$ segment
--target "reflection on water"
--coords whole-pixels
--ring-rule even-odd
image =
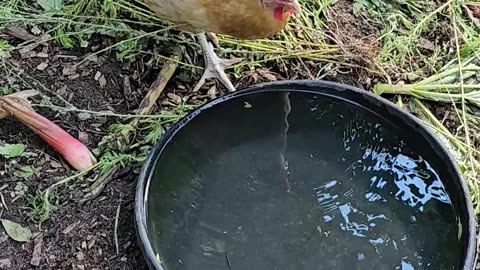
[[[421,139],[406,133],[381,118],[352,105],[318,96],[308,96],[291,93],[288,100],[284,94],[265,93],[256,99],[241,98],[229,107],[221,107],[203,114],[182,131],[166,149],[161,159],[150,193],[153,198],[148,202],[149,232],[153,246],[167,270],[190,269],[277,269],[281,270],[340,269],[416,269],[459,269],[462,253],[458,235],[457,217],[439,174],[426,158],[430,150],[411,144]],[[253,105],[247,109],[242,105],[246,102]]]
[[[361,158],[353,162],[346,170],[358,179],[368,175],[369,181],[369,186],[364,192],[365,202],[372,203],[365,209],[356,206],[359,201],[353,200],[355,196],[353,189],[336,189],[339,180],[331,180],[313,189],[318,203],[324,214],[323,219],[324,223],[337,223],[339,228],[343,231],[350,233],[354,236],[368,239],[368,243],[372,245],[379,256],[383,253],[377,248],[390,246],[395,251],[402,249],[412,249],[408,242],[408,234],[400,234],[397,239],[391,237],[386,230],[384,236],[379,237],[377,232],[373,228],[387,228],[392,220],[378,208],[372,206],[373,204],[380,205],[388,205],[389,201],[395,200],[403,202],[403,207],[409,207],[418,214],[425,211],[425,205],[434,200],[451,207],[451,201],[438,174],[427,161],[420,156],[414,157],[401,153],[403,147],[408,148],[402,140],[396,147],[389,149],[384,146],[384,140],[382,136],[382,127],[381,123],[365,124],[370,127],[366,130],[359,128],[352,128],[354,125],[358,127],[359,123],[356,118],[347,127],[343,135],[343,145],[346,153],[357,147]],[[399,258],[399,264],[395,269],[424,269],[425,263],[419,253],[413,253],[413,263],[407,262],[408,257]],[[366,145],[363,136],[358,136],[360,132],[369,137],[370,141]],[[415,215],[411,215],[409,222],[413,223],[417,222]],[[359,253],[358,260],[364,260],[366,255]],[[391,211],[392,219],[396,219],[395,212]]]

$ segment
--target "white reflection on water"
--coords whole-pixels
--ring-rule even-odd
[[[364,160],[370,159],[376,162],[374,166],[365,167],[367,171],[392,172],[393,180],[398,190],[395,195],[396,198],[406,203],[412,207],[418,207],[418,210],[423,211],[423,207],[429,200],[434,199],[447,204],[451,204],[450,198],[447,194],[438,174],[433,169],[429,163],[421,158],[414,159],[402,154],[392,155],[384,150],[381,152],[376,152],[371,148],[367,148],[363,157]],[[383,188],[387,182],[382,178],[372,177],[371,182],[371,187]]]
[[[399,217],[389,217],[394,212],[376,213],[374,211],[384,211],[389,200],[395,200],[403,202],[404,206],[413,208],[420,213],[424,212],[424,207],[430,200],[436,200],[445,204],[451,204],[450,199],[438,174],[427,161],[420,157],[412,157],[399,152],[405,143],[400,142],[398,147],[389,150],[380,146],[384,140],[381,135],[381,128],[379,124],[372,128],[364,130],[377,146],[371,144],[362,147],[359,153],[361,157],[346,169],[347,175],[351,173],[351,179],[333,179],[319,186],[314,189],[319,208],[323,210],[323,223],[337,222],[341,230],[359,238],[364,238],[374,247],[377,254],[382,254],[378,247],[385,247],[389,246],[395,250],[399,250],[399,245],[408,246],[409,238],[406,233],[399,239],[392,239],[389,235],[389,226]],[[360,138],[359,129],[351,128],[344,131],[344,149],[351,154],[355,146],[351,143]],[[410,263],[407,258],[402,258],[396,269],[407,270],[415,269],[414,265],[423,266],[422,258],[414,255],[416,263]],[[369,188],[356,189],[356,195],[352,189],[348,189],[343,182],[349,182],[363,186],[359,181],[366,176],[369,181]],[[416,223],[416,216],[407,216],[410,222]],[[365,259],[365,255],[358,256],[359,261]],[[379,230],[371,231],[378,226],[382,233],[378,234]],[[384,205],[376,209],[375,204]],[[357,197],[356,201],[349,197]],[[364,197],[364,201],[358,200]]]

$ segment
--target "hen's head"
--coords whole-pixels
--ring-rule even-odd
[[[301,8],[301,7],[297,1],[298,0],[260,0],[260,1],[265,9],[270,10],[274,13],[273,14],[274,18],[280,21],[282,21],[289,18],[289,16],[297,12],[300,12]]]

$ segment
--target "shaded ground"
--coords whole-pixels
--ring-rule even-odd
[[[26,206],[32,202],[32,197],[37,190],[41,190],[55,182],[64,178],[69,172],[68,166],[31,131],[13,120],[3,120],[0,132],[0,141],[8,143],[23,143],[29,146],[27,151],[32,151],[36,157],[22,159],[15,167],[30,165],[34,170],[34,174],[28,181],[15,176],[15,168],[8,168],[2,179],[2,192],[8,209],[2,207],[1,218],[11,220],[30,227],[34,234],[38,234],[35,241],[27,244],[19,244],[7,237],[2,229],[0,233],[0,260],[9,259],[10,263],[4,261],[4,268],[0,265],[0,269],[32,269],[31,259],[36,257],[34,253],[35,247],[41,249],[38,269],[141,269],[143,265],[139,250],[136,245],[133,223],[133,204],[135,185],[135,175],[128,171],[115,177],[114,181],[104,191],[100,197],[82,204],[75,201],[78,193],[89,184],[78,180],[60,193],[58,197],[61,204],[53,218],[38,227],[29,221]],[[69,75],[63,75],[63,67],[70,67],[76,58],[63,58],[69,60],[54,60],[59,53],[70,57],[70,52],[51,53],[48,58],[33,57],[24,60],[17,59],[20,69],[46,87],[77,107],[96,111],[111,110],[117,113],[126,113],[138,106],[138,97],[143,94],[142,87],[132,85],[135,93],[125,96],[122,77],[118,75],[123,72],[122,65],[115,61],[104,59],[101,65],[91,64]],[[110,121],[99,118],[80,120],[77,114],[67,114],[60,115],[48,109],[41,109],[42,114],[48,117],[93,148],[108,131]],[[117,209],[120,205],[121,213],[118,221],[119,241],[120,250],[117,255],[114,241],[114,226]],[[94,76],[99,70],[107,83],[102,87]],[[43,72],[35,68],[47,59],[51,63]],[[42,91],[58,102],[58,97],[52,93]],[[4,160],[0,160],[1,167],[7,166]],[[20,83],[22,89],[28,88],[27,84]]]

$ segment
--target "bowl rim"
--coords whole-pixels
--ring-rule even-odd
[[[463,192],[463,196],[459,196],[459,200],[463,200],[467,209],[468,227],[468,236],[462,270],[470,270],[474,268],[477,241],[476,236],[476,221],[471,198],[467,185],[457,163],[446,147],[434,133],[423,123],[417,118],[410,113],[400,108],[390,101],[365,90],[352,86],[335,82],[320,80],[284,80],[257,84],[225,95],[210,101],[191,112],[167,131],[164,135],[151,149],[138,177],[135,195],[134,221],[137,238],[137,242],[140,248],[145,261],[150,269],[163,270],[167,270],[158,261],[148,238],[146,220],[145,194],[149,187],[150,181],[154,171],[153,169],[159,159],[162,152],[174,136],[187,124],[200,113],[218,104],[240,97],[251,94],[276,91],[301,92],[305,93],[308,92],[329,95],[320,90],[316,90],[313,88],[323,89],[327,88],[333,91],[347,91],[362,95],[369,103],[376,104],[381,104],[391,114],[395,114],[404,120],[407,125],[414,126],[420,132],[422,137],[432,145],[438,146],[436,153],[443,156],[452,169],[451,173],[455,174],[460,183],[460,188]],[[331,95],[337,98],[343,97]]]

